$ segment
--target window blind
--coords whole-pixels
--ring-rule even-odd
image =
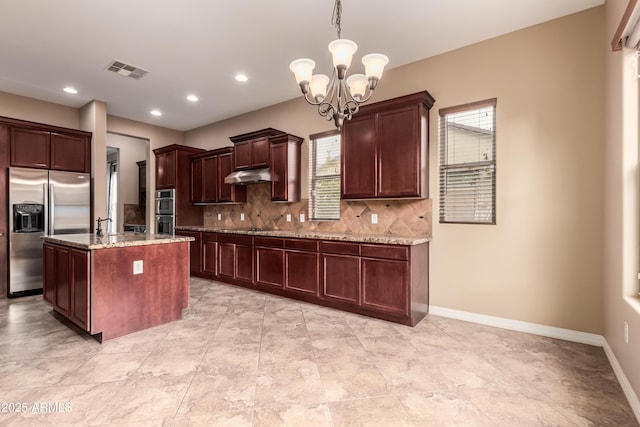
[[[309,218],[315,220],[335,220],[340,218],[340,133],[331,132],[330,134],[317,137],[311,136],[310,141],[310,155],[309,204]]]
[[[496,124],[495,117],[496,99],[489,100],[440,110],[440,124],[439,219],[441,223],[467,223],[496,224],[495,206],[496,186]]]

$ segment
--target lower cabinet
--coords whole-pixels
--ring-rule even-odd
[[[86,331],[89,331],[90,283],[89,270],[90,252],[82,250],[59,246],[46,243],[43,245],[44,257],[44,280],[43,287],[44,299],[53,306],[54,310],[61,314]]]
[[[300,239],[211,232],[202,232],[201,268],[200,276],[221,281],[260,289],[272,293],[414,326],[428,313],[428,243],[412,246]]]
[[[203,270],[203,255],[202,257],[203,243],[202,232],[194,231],[185,231],[181,230],[175,232],[176,235],[192,237],[196,240],[189,242],[190,267],[190,271],[191,275],[200,276]]]

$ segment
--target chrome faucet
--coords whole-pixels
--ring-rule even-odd
[[[112,221],[111,218],[107,218],[101,219],[99,216],[98,219],[96,221],[98,225],[96,231],[96,236],[100,237],[103,236],[103,232],[101,227],[101,223],[105,221]]]

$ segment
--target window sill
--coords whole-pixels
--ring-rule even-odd
[[[636,312],[636,313],[640,314],[640,295],[638,296],[625,296],[624,299]]]

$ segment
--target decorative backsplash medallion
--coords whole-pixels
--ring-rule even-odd
[[[205,227],[256,228],[283,230],[300,230],[340,232],[348,232],[364,234],[392,234],[410,236],[431,236],[432,199],[391,200],[341,201],[340,220],[308,221],[308,199],[293,203],[278,203],[270,201],[270,183],[248,185],[247,191],[247,203],[235,205],[209,205],[204,207],[204,223]],[[371,213],[378,214],[378,224],[371,224]],[[305,214],[305,223],[300,222],[300,214]],[[291,222],[286,221],[287,214],[291,214]],[[245,213],[245,220],[241,222],[241,213]],[[218,213],[222,218],[218,221]]]

